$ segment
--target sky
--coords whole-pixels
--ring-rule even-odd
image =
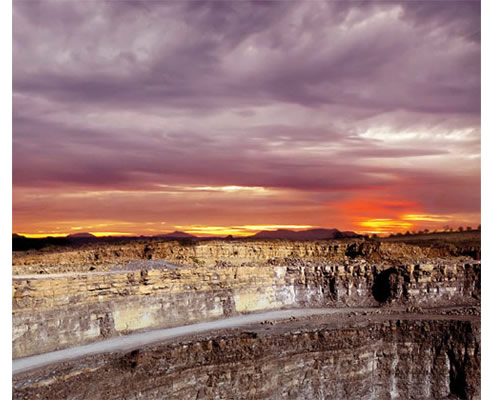
[[[16,0],[13,7],[13,231],[35,237],[91,231],[98,235],[154,235],[178,230],[200,235],[249,235],[261,230],[321,227],[369,233],[384,233],[478,225],[480,218],[480,2],[472,1],[171,1],[94,1]]]

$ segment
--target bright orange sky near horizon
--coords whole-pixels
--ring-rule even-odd
[[[480,223],[481,140],[480,135],[480,2],[467,2],[266,2],[262,8],[252,2],[205,2],[199,7],[190,7],[191,2],[90,2],[13,2],[13,232],[33,237],[58,236],[87,231],[97,235],[155,235],[180,230],[199,236],[249,236],[261,230],[327,228],[382,234],[459,226],[476,228]]]
[[[98,236],[117,236],[154,235],[176,231],[184,231],[197,236],[249,236],[259,231],[281,229],[301,230],[323,227],[327,228],[336,227],[341,230],[351,230],[361,233],[371,233],[384,234],[427,229],[432,230],[439,230],[447,226],[456,228],[459,226],[476,228],[478,222],[468,215],[440,215],[423,213],[416,204],[398,201],[368,201],[357,200],[331,204],[323,204],[306,208],[304,194],[299,199],[299,193],[282,190],[257,189],[253,191],[248,187],[225,188],[221,187],[210,188],[180,187],[180,191],[154,193],[126,192],[122,191],[117,193],[93,192],[47,195],[37,197],[37,203],[46,211],[50,210],[54,215],[46,212],[39,216],[37,221],[26,221],[26,229],[13,229],[17,233],[30,237],[65,236],[71,233],[90,232]],[[173,221],[149,220],[158,205],[148,200],[155,196],[158,200],[168,196],[168,201],[164,204],[171,204],[170,215],[174,214],[182,203],[195,205],[196,209],[190,211],[186,218],[178,214],[183,224]],[[65,214],[64,203],[68,208],[83,209],[85,213],[92,211],[91,219],[73,219],[53,221],[57,219],[57,213]],[[216,214],[211,214],[209,203],[235,205],[236,209],[215,209]],[[132,218],[118,219],[120,208],[126,208],[128,217],[140,212],[142,220]],[[285,210],[276,208],[274,204],[282,203],[282,198],[290,198],[294,205],[287,204]],[[207,218],[200,218],[200,207],[207,207]],[[275,219],[294,221],[290,224],[275,223]],[[227,224],[228,219],[234,219],[238,224]],[[248,220],[258,221],[255,225],[247,224]],[[148,209],[139,209],[142,203],[147,205]],[[299,222],[304,219],[311,223],[303,224]],[[170,203],[170,199],[176,199],[177,204]],[[197,206],[198,202],[203,202],[203,206]],[[319,213],[326,209],[324,216]],[[86,205],[86,210],[78,201]],[[200,221],[200,224],[194,224],[193,221]],[[97,218],[98,214],[106,217]],[[333,214],[326,213],[331,209]],[[282,217],[285,213],[289,218]],[[234,211],[239,215],[233,216]]]

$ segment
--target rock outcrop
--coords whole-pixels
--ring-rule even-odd
[[[333,399],[455,399],[476,400],[480,398],[480,323],[481,263],[464,248],[449,249],[356,240],[344,242],[233,241],[124,243],[99,246],[91,244],[67,251],[33,251],[15,254],[13,269],[13,358],[17,359],[93,343],[104,348],[104,342],[149,330],[169,328],[270,310],[337,309],[337,314],[264,323],[241,328],[231,328],[138,345],[128,351],[102,351],[16,373],[13,377],[14,399]]]
[[[342,324],[304,323],[268,331],[261,327],[256,327],[143,347],[129,352],[101,354],[14,376],[14,399],[154,399],[362,399],[443,399],[454,398],[471,400],[480,398],[480,329],[478,317],[439,317],[420,319],[413,315],[409,317],[391,317],[346,321]]]
[[[475,247],[458,247],[451,245],[444,247],[426,247],[402,243],[356,240],[308,241],[262,240],[238,241],[230,240],[197,242],[184,239],[180,241],[138,241],[106,244],[90,243],[74,249],[60,248],[60,249],[19,252],[13,254],[13,275],[27,274],[71,272],[104,271],[111,269],[115,265],[123,265],[130,261],[139,260],[164,260],[184,265],[196,265],[213,267],[224,262],[233,265],[251,264],[256,266],[266,264],[285,265],[297,260],[304,262],[308,260],[319,262],[329,261],[342,262],[353,260],[362,260],[376,263],[409,264],[442,258],[480,259],[480,249]]]
[[[308,307],[320,307],[375,306],[389,304],[428,306],[449,306],[480,301],[480,266],[478,262],[459,263],[447,261],[433,263],[392,267],[358,263],[346,264],[298,264],[287,266],[224,266],[212,268],[194,266],[135,271],[26,276],[18,276],[13,278],[13,356],[19,357],[55,350],[145,329],[163,328],[204,321],[245,313],[273,309]]]

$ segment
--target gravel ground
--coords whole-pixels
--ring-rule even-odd
[[[110,268],[109,271],[126,271],[131,272],[138,271],[143,269],[148,270],[176,270],[184,267],[181,265],[175,264],[164,260],[134,260],[136,261],[131,261],[123,265],[115,265]]]

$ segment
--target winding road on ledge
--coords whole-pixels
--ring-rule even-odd
[[[13,360],[12,365],[12,375],[29,371],[33,369],[46,366],[53,363],[67,361],[95,354],[119,351],[130,351],[143,346],[168,339],[220,329],[234,328],[266,321],[275,321],[287,319],[294,317],[306,317],[318,315],[339,314],[345,314],[353,312],[367,312],[375,308],[349,308],[298,309],[280,310],[249,314],[211,321],[170,328],[161,329],[131,334],[89,344]]]

